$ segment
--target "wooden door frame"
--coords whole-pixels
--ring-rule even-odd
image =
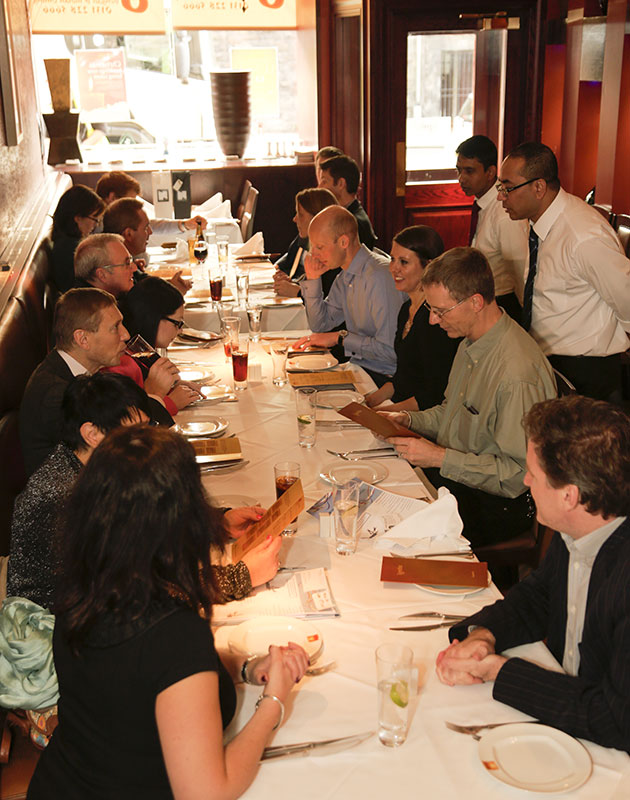
[[[499,4],[490,0],[425,0],[420,4],[415,0],[365,0],[364,13],[365,132],[364,137],[364,178],[367,189],[367,211],[379,236],[379,245],[387,250],[394,234],[406,223],[403,197],[396,198],[396,142],[405,140],[406,110],[406,65],[391,56],[406,45],[406,32],[409,16],[417,16],[419,9],[429,20],[427,30],[457,29],[452,23],[444,24],[448,14],[456,18],[459,13],[493,13],[503,9],[511,16],[519,16],[526,37],[508,34],[508,47],[519,48],[519,53],[512,51],[513,58],[520,66],[520,74],[515,70],[507,71],[504,135],[507,150],[520,141],[539,138],[541,114],[543,62],[544,55],[541,49],[541,21],[547,0],[508,0]],[[462,22],[462,28],[472,26]]]

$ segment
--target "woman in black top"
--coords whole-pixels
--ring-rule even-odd
[[[209,625],[216,589],[207,555],[211,546],[221,547],[225,539],[220,512],[210,506],[203,489],[192,446],[181,437],[163,428],[132,426],[109,433],[83,469],[70,498],[63,531],[62,571],[53,646],[60,691],[59,724],[47,749],[43,752],[29,788],[28,800],[75,799],[130,800],[197,797],[239,797],[254,779],[263,749],[282,718],[284,700],[307,667],[306,653],[295,644],[284,648],[271,647],[268,656],[248,661],[234,655],[217,655]],[[235,713],[236,697],[231,677],[265,685],[257,709],[246,727],[225,747],[222,732]]]
[[[62,294],[75,285],[74,267],[74,252],[81,239],[93,233],[102,218],[105,208],[103,200],[93,191],[87,187],[79,184],[70,188],[61,196],[53,216],[51,267],[52,281]]]
[[[421,285],[421,279],[426,265],[444,251],[442,239],[436,231],[426,225],[406,228],[395,236],[392,244],[390,268],[397,289],[407,293],[409,298],[400,309],[394,345],[397,357],[397,368],[393,377],[378,390],[367,396],[366,401],[370,407],[378,407],[387,400],[392,400],[394,404],[383,407],[389,410],[422,410],[441,403],[453,359],[460,340],[451,338],[437,325],[429,325],[429,313],[424,305],[424,292]]]

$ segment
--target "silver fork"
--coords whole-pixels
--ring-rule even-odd
[[[507,725],[517,724],[516,721],[503,722],[486,724],[472,725],[461,725],[446,721],[445,722],[446,727],[456,732],[464,734],[471,735],[476,740],[480,740],[479,732],[483,730],[488,730]],[[534,720],[533,722],[539,722]]]
[[[324,665],[316,667],[309,667],[306,671],[306,675],[311,676],[316,676],[320,675],[337,667],[336,661],[332,661]]]
[[[382,453],[394,455],[397,455],[396,451],[391,448],[371,448],[362,450],[340,451],[334,451],[327,448],[327,452],[333,455],[345,458],[351,455],[361,454],[368,453]]]

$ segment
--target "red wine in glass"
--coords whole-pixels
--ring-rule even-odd
[[[245,382],[247,381],[248,361],[248,353],[236,352],[232,351],[233,372],[234,380],[239,383]]]
[[[204,239],[199,239],[195,241],[194,246],[193,253],[197,261],[201,264],[206,260],[208,253],[208,246]]]
[[[138,361],[148,372],[150,368],[160,357],[158,353],[154,351],[144,351],[140,352],[131,354],[131,357]]]
[[[222,287],[223,285],[222,278],[218,278],[220,279],[210,281],[210,289],[211,299],[216,302],[220,301],[222,297]]]

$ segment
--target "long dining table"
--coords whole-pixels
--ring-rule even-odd
[[[375,648],[385,642],[404,643],[413,649],[419,691],[411,700],[408,740],[398,748],[384,747],[376,734],[353,748],[333,754],[292,757],[262,763],[256,779],[244,797],[252,800],[298,797],[302,800],[327,800],[331,798],[435,798],[505,800],[533,797],[533,793],[501,783],[481,763],[478,743],[470,736],[448,730],[445,721],[463,724],[528,721],[527,716],[492,699],[492,684],[451,687],[439,683],[434,666],[437,653],[449,644],[447,628],[417,633],[389,631],[402,615],[428,610],[459,614],[473,613],[501,596],[494,585],[466,596],[438,595],[413,585],[380,582],[382,552],[368,539],[360,541],[355,555],[337,556],[332,539],[320,537],[318,520],[305,512],[299,516],[297,535],[284,540],[279,560],[287,567],[325,567],[340,616],[315,621],[325,645],[318,663],[336,662],[336,668],[322,675],[304,678],[288,700],[285,720],[273,738],[274,745],[326,739],[377,730],[377,702]],[[378,444],[366,429],[319,430],[313,449],[299,448],[293,391],[289,384],[279,388],[272,385],[272,361],[262,344],[250,344],[250,360],[261,364],[262,379],[237,394],[237,402],[214,404],[200,403],[178,413],[177,423],[205,421],[220,416],[230,424],[226,435],[236,434],[247,464],[237,471],[204,474],[204,486],[218,504],[236,505],[244,497],[268,506],[275,500],[273,465],[286,460],[300,462],[306,509],[331,488],[319,477],[323,467],[336,459],[327,449],[339,451],[372,447]],[[630,755],[583,741],[594,765],[590,778],[581,786],[562,795],[577,800],[619,800],[630,797]],[[377,460],[389,473],[379,486],[407,497],[422,497],[427,493],[416,472],[401,457]],[[220,345],[172,353],[176,362],[191,362],[212,372],[214,379],[232,385],[231,368]],[[225,735],[232,736],[250,719],[260,688],[239,684],[237,714]],[[561,669],[540,641],[510,651],[554,669]],[[364,393],[375,387],[361,369],[353,367],[357,390]],[[216,629],[217,647],[225,638],[225,627]],[[334,410],[322,413],[335,419]]]

